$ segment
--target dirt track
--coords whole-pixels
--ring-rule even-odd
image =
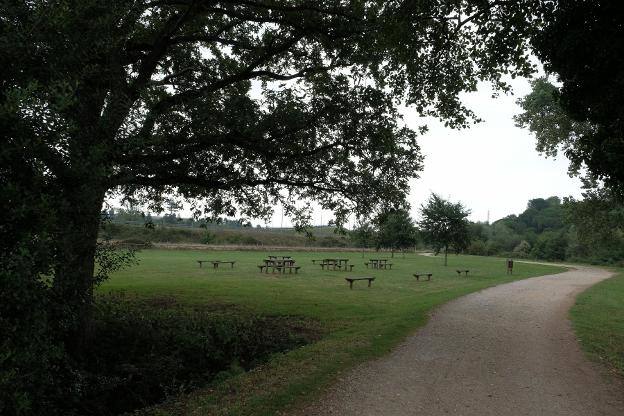
[[[589,286],[611,275],[602,269],[580,267],[564,273],[528,279],[487,289],[455,300],[437,309],[426,326],[386,357],[359,367],[339,379],[322,400],[299,411],[298,415],[378,416],[413,415],[433,416],[442,415],[533,415],[556,416],[624,415],[624,383],[606,374],[603,368],[587,360],[580,349],[568,320],[568,310],[573,304],[575,295]]]

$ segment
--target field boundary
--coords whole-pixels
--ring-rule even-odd
[[[378,253],[390,254],[392,252],[384,250],[366,249],[350,247],[325,247],[303,246],[280,246],[258,245],[216,245],[193,243],[152,243],[152,248],[156,249],[177,250],[194,250],[217,251],[282,251],[305,252],[331,252]],[[400,256],[401,252],[395,252],[395,256]]]

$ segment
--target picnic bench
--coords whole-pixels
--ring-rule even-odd
[[[282,271],[282,273],[285,273],[286,268],[287,269],[289,270],[289,274],[292,274],[292,270],[295,270],[295,274],[298,274],[298,270],[302,267],[300,266],[295,266],[294,264],[292,265],[286,265],[281,267]]]
[[[422,275],[422,277],[426,276],[427,277],[427,281],[431,281],[430,280],[432,276],[432,273],[417,273],[412,275],[416,278],[417,282]]]
[[[328,271],[332,266],[333,270],[336,270],[336,268],[341,268],[341,266],[335,262],[324,262],[320,263],[320,265],[322,270],[324,270],[326,266]]]
[[[284,258],[280,260],[276,259],[275,256],[270,256],[270,259],[264,259],[264,264],[257,266],[262,274],[264,270],[267,274],[270,267],[274,274],[276,270],[280,273],[284,273],[288,269],[290,274],[294,269],[296,275],[301,266],[296,266],[295,261],[289,256],[283,256]]]
[[[198,264],[199,262],[199,267],[202,268],[202,264],[205,263],[210,263],[212,264],[214,269],[218,268],[220,264],[224,263],[227,264],[231,264],[231,268],[233,268],[235,261],[230,261],[210,260],[197,260]]]
[[[466,277],[468,276],[469,270],[465,269],[461,269],[456,270],[456,271],[459,277],[460,275],[461,277],[461,273],[464,272]]]
[[[353,287],[353,282],[356,281],[363,280],[367,280],[368,282],[368,287],[371,287],[371,283],[376,279],[373,277],[348,277],[344,279],[349,283],[350,289],[354,288]]]
[[[348,271],[346,270],[352,271],[354,266],[349,264],[348,265],[349,259],[345,259],[343,258],[340,259],[328,258],[320,260],[311,260],[315,265],[317,261],[321,262],[319,264],[324,271],[326,266],[328,271],[330,268],[335,271],[337,269]]]
[[[369,262],[364,263],[367,269],[369,266],[374,269],[387,269],[387,268],[391,269],[392,267],[392,263],[388,263],[388,259],[369,259]]]

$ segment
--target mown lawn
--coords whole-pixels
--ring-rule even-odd
[[[575,305],[571,310],[571,316],[574,328],[583,348],[592,358],[605,364],[617,374],[624,377],[624,270],[618,269],[616,275],[612,278],[601,282],[591,287],[578,296]]]
[[[392,270],[367,270],[362,263],[369,258],[388,257],[371,253],[331,253],[291,252],[287,253],[178,251],[147,250],[140,253],[140,264],[116,274],[99,289],[103,292],[123,291],[141,296],[174,296],[182,304],[228,304],[239,305],[262,314],[277,315],[297,315],[319,320],[326,334],[321,340],[285,354],[277,354],[268,363],[245,374],[241,374],[151,410],[150,414],[229,415],[273,415],[316,397],[341,372],[361,362],[382,355],[426,322],[428,312],[434,307],[459,296],[490,286],[522,278],[558,272],[563,269],[552,266],[516,263],[513,277],[506,275],[504,259],[469,256],[449,256],[449,267],[444,267],[442,257],[426,257],[413,254],[394,256]],[[259,273],[257,266],[267,254],[291,254],[302,268],[298,274],[275,275]],[[323,271],[310,260],[331,257],[349,258],[355,266],[354,272]],[[208,264],[200,269],[195,261],[201,259],[236,260],[234,270],[227,265],[214,271]],[[370,289],[362,282],[356,282],[352,291],[343,278],[349,275],[370,275],[377,278]],[[416,272],[433,272],[433,281],[417,281],[411,275]],[[469,278],[457,276],[456,268],[470,269]]]

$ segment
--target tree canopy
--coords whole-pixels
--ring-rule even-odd
[[[408,211],[404,209],[397,209],[391,211],[385,212],[379,215],[375,220],[378,230],[376,236],[376,244],[378,248],[383,248],[390,249],[393,257],[395,250],[404,250],[415,246],[417,239],[417,230],[411,217]]]
[[[454,249],[458,253],[467,247],[470,242],[469,225],[467,218],[470,213],[460,202],[453,203],[442,198],[433,192],[427,202],[421,206],[421,219],[418,223],[420,229],[426,242],[432,246],[436,255],[443,250],[445,255],[445,265],[447,265],[448,248]]]
[[[0,26],[0,123],[6,139],[0,154],[3,194],[10,197],[9,209],[19,215],[44,215],[51,235],[53,283],[69,300],[91,295],[96,241],[103,198],[116,192],[160,208],[172,192],[194,202],[198,214],[267,217],[278,201],[302,223],[308,218],[306,199],[333,210],[339,223],[350,213],[369,213],[389,201],[398,206],[405,197],[409,181],[423,167],[415,132],[402,124],[397,105],[406,104],[419,114],[439,117],[452,126],[465,126],[475,117],[460,103],[459,92],[475,90],[478,80],[491,81],[497,88],[506,89],[502,74],[523,75],[531,71],[526,49],[535,2],[461,1],[274,1],[116,1],[90,0],[66,2],[33,1],[2,3]],[[38,209],[19,208],[41,204]]]
[[[548,72],[555,75],[560,86],[555,87],[544,80],[537,80],[533,85],[533,92],[521,102],[524,113],[519,119],[520,124],[530,128],[538,138],[538,149],[550,154],[556,153],[557,144],[561,146],[572,162],[571,170],[576,173],[581,165],[585,165],[594,179],[602,180],[609,187],[621,195],[624,191],[624,166],[621,162],[621,157],[624,153],[624,103],[620,93],[624,86],[624,31],[621,22],[624,17],[624,8],[620,2],[606,1],[560,1],[552,2],[540,10],[540,25],[531,41],[533,49]]]

